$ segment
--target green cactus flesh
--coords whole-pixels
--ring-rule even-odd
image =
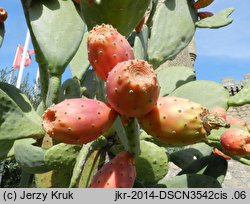
[[[77,155],[78,155],[81,148],[81,146],[79,145],[72,145],[61,143],[56,145],[55,145],[46,151],[45,156],[45,163],[52,169],[61,169],[73,166],[75,163]]]
[[[207,18],[205,18],[201,20],[196,22],[195,25],[196,27],[203,28],[218,28],[226,26],[232,23],[233,21],[234,20],[227,17],[234,11],[234,8],[227,8],[212,16]]]
[[[183,169],[190,165],[191,163],[200,158],[211,155],[212,151],[212,148],[206,144],[204,143],[197,143],[197,144],[186,146],[185,148],[178,151],[176,151],[170,154],[170,161],[171,161],[176,165],[182,169]]]
[[[74,78],[72,79],[68,79],[62,84],[59,95],[59,101],[62,101],[66,99],[77,98],[81,98],[81,92],[80,81],[78,79]]]
[[[0,137],[0,141],[7,140],[12,140],[31,137],[36,138],[40,138],[44,136],[44,132],[41,126],[41,119],[35,111],[29,101],[27,97],[16,88],[14,86],[4,83],[0,82],[0,133],[1,131]]]
[[[197,14],[195,9],[191,5],[193,1],[185,0],[167,0],[159,6],[157,10],[153,19],[153,27],[151,33],[148,50],[148,54],[149,62],[156,68],[167,60],[172,59],[183,49],[187,46],[192,39],[194,35],[195,31],[195,23],[197,20]]]
[[[144,25],[141,31],[142,32],[137,33],[135,37],[134,44],[133,48],[134,52],[135,59],[147,60],[147,50],[148,44],[149,30],[147,26],[145,25]]]
[[[83,36],[84,23],[79,13],[81,9],[72,2],[74,1],[66,0],[52,0],[48,1],[44,0],[38,1],[32,1],[28,6],[26,0],[22,0],[23,7],[26,19],[31,35],[32,41],[36,54],[36,61],[40,64],[46,64],[48,68],[49,73],[61,75],[64,71],[67,65],[71,60],[79,47]],[[65,33],[70,33],[66,36]]]
[[[185,174],[183,175],[177,176],[167,180],[165,179],[159,182],[158,183],[155,187],[160,188],[221,188],[221,184],[214,178],[206,175],[194,174]]]
[[[143,184],[152,184],[157,182],[161,179],[167,174],[168,170],[168,158],[165,149],[158,146],[150,142],[144,141],[140,141],[141,152],[139,156],[135,160],[137,176],[136,175],[136,180]]]
[[[87,45],[88,32],[85,32],[83,38],[79,47],[76,53],[70,63],[70,70],[73,77],[77,77],[80,81],[81,80],[84,74],[88,68],[89,66],[88,56]]]
[[[229,98],[228,103],[229,106],[241,106],[246,104],[250,104],[250,81],[249,81],[240,92],[233,96]]]
[[[127,36],[131,33],[143,16],[150,3],[150,0],[103,0],[97,1],[81,0],[82,13],[84,17],[84,20],[88,27],[88,30],[91,30],[94,26],[99,25],[103,23],[110,24],[114,27],[123,35]]]
[[[170,95],[173,96],[189,99],[192,101],[199,103],[204,106],[210,109],[211,108],[218,106],[223,108],[226,109],[228,108],[227,102],[229,98],[229,94],[228,92],[222,85],[215,82],[210,81],[206,80],[196,80],[198,81],[193,81],[183,85],[172,92]]]
[[[46,164],[45,159],[45,154],[46,150],[28,143],[24,140],[19,140],[21,141],[17,143],[14,148],[15,158],[18,164],[26,171],[30,173],[44,173],[49,171],[52,169]]]
[[[167,67],[165,63],[158,68],[156,70],[157,77],[160,87],[161,87],[160,92],[160,96],[166,96],[168,95],[176,89],[181,86],[196,79],[195,73],[193,69],[188,67],[180,66]]]
[[[227,161],[223,157],[216,155],[210,155],[212,156],[208,156],[200,158],[194,161],[180,172],[179,171],[178,175],[187,174],[201,174],[213,177],[214,178],[220,183],[222,184],[224,180],[227,170],[228,165]]]

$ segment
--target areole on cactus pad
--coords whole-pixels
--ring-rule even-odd
[[[96,72],[97,76],[106,81],[108,74],[117,63],[129,60],[134,58],[134,54],[132,48],[124,36],[121,35],[116,29],[109,25],[102,24],[102,25],[94,27],[89,33],[87,44],[88,50],[88,58],[91,64]]]
[[[43,126],[45,130],[50,136],[56,140],[66,143],[71,144],[83,144],[87,143],[96,139],[111,127],[117,115],[117,113],[111,109],[108,105],[100,101],[92,99],[86,99],[79,98],[75,99],[69,99],[62,102],[47,109],[43,116]]]
[[[211,128],[217,128],[220,126],[228,126],[225,120],[215,115],[210,115],[207,109],[201,105],[197,103],[181,98],[170,96],[158,98],[157,106],[154,107],[151,112],[144,116],[139,119],[141,125],[144,130],[149,134],[168,144],[175,145],[185,145],[194,143],[203,140],[207,135]]]
[[[107,98],[112,108],[114,109],[122,115],[129,117],[140,117],[148,113],[155,105],[157,101],[159,94],[160,88],[156,76],[152,67],[146,61],[140,60],[130,60],[128,61],[122,62],[116,65],[109,74],[106,84],[106,90]]]

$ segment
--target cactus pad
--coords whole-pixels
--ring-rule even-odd
[[[2,45],[5,33],[5,28],[4,23],[0,23],[0,48]]]
[[[206,80],[199,80],[191,82],[190,82],[178,88],[169,95],[189,99],[192,101],[199,103],[204,106],[210,109],[211,108],[218,106],[223,108],[226,109],[228,108],[227,102],[229,98],[229,94],[228,92],[222,85],[215,82],[210,81]]]
[[[181,86],[191,81],[194,81],[196,78],[195,73],[193,69],[188,67],[180,66],[167,67],[166,64],[164,64],[160,66],[156,71],[158,81],[161,88],[160,91],[160,96],[166,96],[168,95],[176,89]]]
[[[229,98],[228,103],[229,106],[241,106],[246,104],[250,104],[250,82],[248,82],[240,92],[233,96]]]

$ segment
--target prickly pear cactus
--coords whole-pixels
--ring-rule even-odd
[[[215,147],[232,158],[250,166],[249,151],[249,133],[243,130],[228,133],[229,121],[212,108],[220,107],[226,110],[228,106],[249,103],[244,90],[236,96],[230,98],[226,90],[216,82],[196,80],[194,69],[187,67],[168,67],[164,64],[167,60],[172,59],[186,47],[194,36],[196,29],[203,28],[219,28],[230,24],[233,20],[228,18],[234,9],[226,9],[216,14],[208,13],[202,15],[199,9],[207,6],[214,1],[190,0],[151,0],[73,0],[38,0],[34,1],[22,0],[23,10],[30,33],[40,73],[42,101],[37,110],[33,108],[26,96],[14,87],[5,83],[0,83],[0,159],[15,157],[23,172],[23,180],[29,188],[32,181],[38,187],[78,187],[82,188],[95,187],[107,188],[112,187],[161,187],[165,188],[184,187],[220,187],[227,171],[227,162],[222,156],[214,155],[211,150]],[[182,169],[177,176],[169,178],[169,160]],[[62,83],[62,75],[69,64],[72,76]],[[5,33],[2,17],[0,17],[0,46]]]

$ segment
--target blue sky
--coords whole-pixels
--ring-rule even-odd
[[[218,29],[197,29],[196,33],[197,59],[195,65],[195,69],[197,74],[197,78],[220,82],[221,79],[225,77],[233,77],[238,80],[242,79],[244,74],[250,73],[250,11],[249,13],[250,4],[250,0],[242,0],[238,1],[234,0],[215,0],[213,4],[201,11],[210,11],[215,13],[227,7],[234,7],[236,11],[230,16],[235,20],[232,24],[224,28]],[[0,69],[6,67],[11,68],[15,54],[17,44],[24,44],[27,28],[21,6],[20,0],[0,0],[0,6],[5,8],[8,12],[9,16],[5,24],[6,28],[6,33],[3,45],[0,51]],[[37,66],[33,56],[33,61],[30,67],[25,69],[25,73],[29,72],[31,81],[35,78]],[[63,79],[70,77],[70,72],[66,69]]]

